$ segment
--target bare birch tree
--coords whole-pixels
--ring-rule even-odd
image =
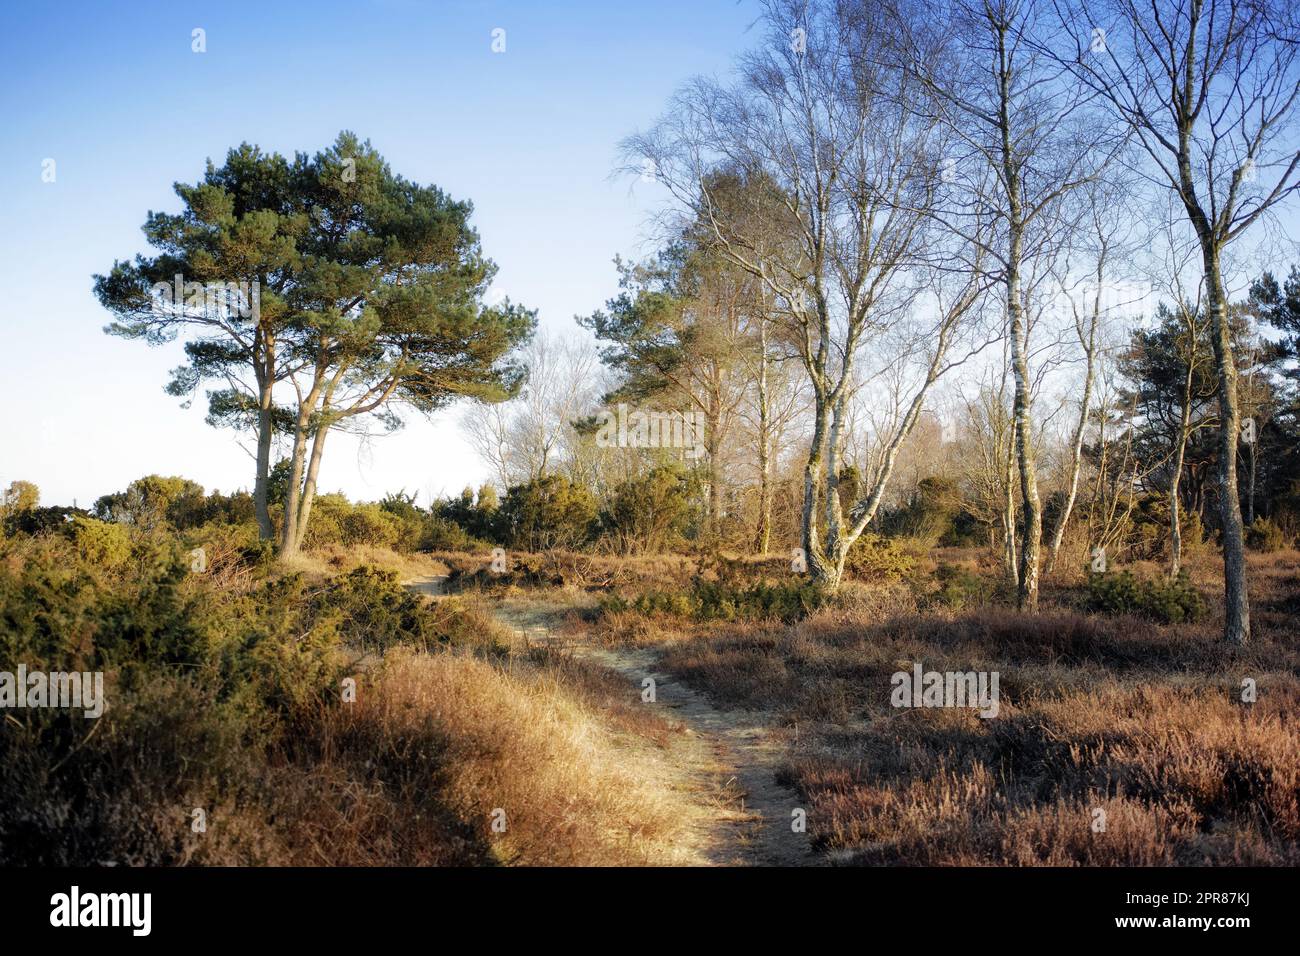
[[[511,486],[554,473],[571,458],[577,437],[572,423],[590,414],[599,402],[602,379],[596,348],[590,341],[573,336],[559,336],[541,329],[520,352],[520,360],[528,369],[527,378],[518,398],[506,403],[473,405],[466,412],[461,422],[471,445],[492,471],[503,492]]]
[[[950,5],[927,4],[926,16],[907,20],[915,26],[905,46],[913,72],[931,89],[931,99],[955,141],[949,169],[965,197],[946,208],[947,224],[980,245],[1003,294],[1014,384],[1015,449],[1022,511],[1017,579],[1018,604],[1023,610],[1037,607],[1042,520],[1037,462],[1034,454],[1027,273],[1035,262],[1040,277],[1052,271],[1044,263],[1059,254],[1069,224],[1058,222],[1062,205],[1074,189],[1095,179],[1119,147],[1114,138],[1101,135],[1087,112],[1087,95],[1075,84],[1062,82],[1063,68],[1035,48],[1030,37],[1043,29],[1042,5],[1033,0],[958,0]],[[992,229],[982,225],[990,209],[993,213]]]
[[[1058,0],[1062,24],[1092,24],[1089,34],[1079,34],[1059,55],[1083,85],[1108,106],[1116,118],[1137,134],[1151,179],[1177,196],[1199,242],[1219,383],[1219,510],[1225,569],[1225,641],[1246,644],[1251,630],[1237,466],[1240,417],[1223,252],[1300,186],[1300,152],[1292,137],[1300,88],[1300,21],[1286,0],[1166,0],[1160,3],[1114,0],[1084,6]]]
[[[933,119],[902,104],[926,94],[925,87],[879,54],[897,39],[897,31],[884,5],[771,0],[764,5],[767,44],[742,59],[740,83],[730,87],[699,79],[678,94],[657,127],[624,143],[631,171],[653,170],[691,221],[706,224],[719,254],[760,281],[780,314],[786,316],[809,381],[813,411],[812,435],[804,471],[802,539],[812,579],[838,587],[847,552],[878,511],[898,451],[916,425],[929,389],[952,366],[963,361],[964,320],[981,299],[980,276],[969,271],[938,300],[921,305],[927,287],[925,257],[947,242],[932,218],[940,183],[941,131]],[[885,451],[875,479],[845,513],[838,488],[844,422],[859,360],[869,347],[887,349],[906,322],[913,322],[910,354],[917,370],[893,431],[879,438]],[[763,224],[763,210],[739,220],[727,215],[727,202],[711,190],[719,169],[767,179],[781,198],[781,218]],[[793,222],[792,242],[774,248],[769,238]]]
[[[1054,569],[1078,495],[1084,441],[1089,421],[1100,350],[1103,346],[1103,325],[1136,304],[1135,297],[1125,292],[1123,284],[1115,281],[1116,269],[1115,258],[1131,251],[1132,224],[1126,227],[1121,221],[1126,214],[1123,192],[1093,183],[1089,188],[1085,203],[1083,235],[1072,251],[1088,255],[1093,261],[1093,271],[1087,282],[1073,287],[1065,298],[1069,306],[1071,322],[1084,365],[1076,416],[1070,437],[1064,501],[1055,518],[1044,570],[1049,575]]]

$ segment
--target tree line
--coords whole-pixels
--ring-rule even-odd
[[[1286,5],[1265,0],[1104,0],[766,0],[761,42],[738,59],[733,77],[686,82],[655,124],[622,143],[626,170],[662,188],[660,251],[641,262],[618,261],[619,287],[603,308],[577,318],[591,339],[535,334],[535,313],[517,304],[483,301],[494,270],[469,222],[472,206],[397,176],[368,144],[345,132],[327,151],[287,159],[244,144],[195,184],[177,184],[181,214],[150,213],[144,232],[159,254],[114,264],[95,289],[115,318],[108,332],[157,344],[185,334],[186,359],[168,389],[188,399],[207,383],[208,420],[253,436],[255,516],[262,536],[290,555],[304,544],[326,439],[332,431],[398,428],[403,408],[426,414],[468,397],[464,426],[503,494],[546,511],[553,498],[590,497],[592,513],[624,514],[623,547],[726,546],[765,552],[797,546],[813,581],[835,590],[858,543],[881,533],[984,544],[999,551],[1021,609],[1036,608],[1041,578],[1067,552],[1133,554],[1157,541],[1175,578],[1204,532],[1216,535],[1224,557],[1227,641],[1245,643],[1250,633],[1245,554],[1248,539],[1293,532],[1300,279],[1271,245],[1278,213],[1299,182],[1295,129],[1300,25]],[[619,403],[691,413],[701,424],[699,461],[681,448],[612,447],[597,435],[596,416]],[[184,281],[225,291],[191,300],[166,291]],[[286,490],[273,515],[272,476]],[[258,290],[253,309],[233,288]],[[454,515],[455,500],[427,509]]]

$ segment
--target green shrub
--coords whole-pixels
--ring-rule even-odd
[[[1289,547],[1291,543],[1287,534],[1271,520],[1259,517],[1247,527],[1245,536],[1247,546],[1253,550],[1265,553],[1270,553],[1284,550]]]
[[[377,503],[351,504],[343,494],[334,493],[317,496],[314,500],[303,543],[308,548],[318,548],[330,545],[339,545],[347,547],[362,545],[391,548],[396,546],[401,536],[401,527],[397,519]]]
[[[50,533],[0,538],[0,662],[46,671],[103,671],[106,709],[93,735],[83,714],[58,708],[31,708],[12,714],[0,738],[0,856],[12,864],[155,864],[199,862],[241,840],[240,808],[258,804],[254,789],[274,788],[290,754],[341,698],[340,687],[357,649],[491,642],[496,633],[490,623],[459,601],[428,602],[403,588],[394,572],[364,567],[323,582],[250,564],[238,581],[190,570],[189,550],[198,542],[230,563],[255,540],[256,528],[225,524],[178,534],[164,527],[146,535],[82,515],[56,522]],[[191,839],[187,813],[200,805],[222,823],[201,840]],[[232,857],[257,861],[268,848],[241,845]]]
[[[495,515],[499,536],[510,548],[526,551],[578,548],[589,541],[595,528],[597,513],[597,504],[594,497],[584,486],[573,483],[563,476],[552,475],[542,477],[510,488]]]
[[[437,622],[425,600],[401,585],[396,572],[362,565],[346,574],[335,577],[319,596],[318,607],[339,613],[339,629],[344,642],[367,649],[383,650],[399,643],[426,649],[436,643],[447,642],[448,635],[435,626]]]
[[[991,603],[998,591],[999,583],[964,567],[942,561],[936,568],[935,575],[939,588],[932,596],[936,603],[954,609],[960,609],[972,607],[984,607]]]
[[[1187,556],[1200,553],[1208,550],[1208,545],[1201,513],[1197,510],[1193,509],[1180,516],[1180,534],[1182,555]]]
[[[602,529],[615,543],[623,553],[658,553],[680,542],[689,525],[691,509],[691,479],[677,467],[661,466],[651,470],[644,475],[621,483],[615,488],[610,502],[601,519]]]
[[[487,544],[470,534],[457,523],[439,514],[431,514],[424,520],[418,544],[418,550],[427,551],[474,551],[486,548]]]
[[[218,617],[208,611],[215,603],[197,575],[190,575],[188,555],[178,542],[169,538],[147,537],[133,543],[128,557],[112,568],[86,558],[70,533],[8,540],[0,547],[0,660],[17,661],[56,670],[76,669],[103,670],[118,668],[130,672],[164,666],[196,667],[203,662],[209,641],[208,624]],[[100,528],[85,534],[98,538]]]
[[[37,507],[8,513],[4,519],[4,535],[9,536],[25,535],[32,536],[62,531],[77,517],[90,517],[90,513],[82,509],[67,507],[54,506],[50,507]]]
[[[129,532],[124,526],[77,515],[71,525],[71,535],[82,559],[98,566],[115,569],[126,562],[130,556],[132,547]]]
[[[1193,586],[1184,570],[1173,580],[1160,579],[1152,580],[1138,578],[1129,571],[1090,574],[1087,586],[1088,591],[1087,602],[1090,609],[1107,614],[1133,614],[1150,618],[1166,623],[1194,622],[1203,618],[1207,610],[1203,595]]]
[[[401,531],[397,519],[383,509],[378,503],[362,503],[352,507],[351,511],[344,516],[342,523],[344,543],[349,546],[364,545],[382,548],[392,548],[397,545]]]
[[[479,490],[477,503],[472,488],[466,487],[459,496],[435,502],[430,510],[431,514],[458,527],[470,539],[481,543],[497,539],[499,500],[494,487],[485,483]],[[469,550],[467,547],[456,550]]]
[[[920,480],[906,506],[885,516],[883,523],[888,534],[916,539],[927,548],[932,548],[952,535],[956,518],[963,511],[963,498],[957,481],[947,476],[930,476]]]
[[[205,510],[206,501],[203,487],[195,482],[176,476],[149,475],[131,482],[125,491],[102,496],[95,502],[94,509],[96,516],[104,520],[133,525],[152,530],[166,523],[176,528],[191,527],[208,519]]]
[[[328,545],[344,543],[344,521],[351,511],[351,505],[344,495],[336,493],[317,495],[314,500],[303,539],[303,546],[308,549],[320,548]]]
[[[400,491],[386,496],[377,504],[395,528],[395,540],[392,547],[400,552],[409,552],[421,549],[426,536],[426,527],[431,515],[415,505],[415,496]]]
[[[177,667],[186,675],[208,675],[219,699],[240,698],[250,709],[269,708],[273,714],[288,713],[336,691],[344,643],[366,650],[382,650],[400,643],[422,648],[469,639],[485,629],[481,621],[464,627],[446,608],[435,609],[401,585],[395,572],[364,567],[314,586],[299,573],[268,579],[243,592],[218,591],[210,574],[192,574],[187,546],[171,536],[145,536],[122,551],[124,528],[83,518],[72,534],[5,540],[0,546],[0,659],[52,670],[116,670],[127,687],[142,685],[156,675]],[[100,560],[106,552],[114,555],[112,563]]]
[[[911,573],[915,565],[915,559],[894,540],[870,534],[863,534],[854,542],[846,557],[845,572],[853,577],[866,580],[897,580]]]
[[[775,584],[760,582],[747,586],[697,579],[690,591],[685,593],[650,591],[630,600],[615,596],[601,600],[601,610],[614,612],[632,610],[640,614],[660,613],[703,620],[778,619],[788,623],[798,620],[827,603],[829,596],[820,586],[801,580]]]
[[[412,498],[400,494],[387,496],[382,502],[352,504],[341,494],[326,494],[315,499],[304,541],[306,548],[319,548],[330,545],[340,545],[345,547],[368,546],[406,552],[421,550],[472,550],[483,545],[437,509],[431,513],[416,507]]]

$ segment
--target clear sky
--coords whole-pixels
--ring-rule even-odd
[[[103,335],[109,317],[92,295],[92,275],[148,249],[140,230],[148,210],[179,210],[172,183],[200,179],[206,160],[245,140],[287,155],[326,147],[343,128],[369,139],[399,174],[473,201],[485,252],[500,265],[496,288],[539,312],[547,329],[574,331],[573,316],[598,308],[616,289],[612,256],[645,253],[647,211],[661,198],[654,185],[611,178],[619,139],[654,120],[672,91],[693,73],[726,73],[735,54],[755,42],[753,0],[568,1],[341,0],[337,2],[5,2],[0,17],[0,262],[5,290],[0,341],[0,485],[21,477],[40,485],[44,504],[89,503],[147,473],[179,474],[224,491],[251,486],[252,464],[233,433],[206,426],[202,399],[187,410],[163,391],[169,370],[181,362],[180,345],[153,348]],[[394,489],[451,494],[487,474],[457,433],[454,411],[430,421],[412,417],[403,432],[362,445],[341,435],[333,439],[322,469],[322,488],[369,500]],[[206,31],[206,53],[191,52],[193,29]],[[492,30],[505,29],[506,52],[492,53]],[[41,179],[52,158],[55,180]]]

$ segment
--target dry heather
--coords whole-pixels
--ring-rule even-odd
[[[891,597],[824,610],[795,625],[749,622],[707,626],[662,618],[648,622],[627,614],[608,615],[592,628],[606,639],[661,645],[665,666],[722,705],[771,711],[794,731],[785,779],[808,800],[810,830],[819,846],[841,862],[881,864],[1087,865],[1300,864],[1300,641],[1293,614],[1300,555],[1255,558],[1256,635],[1248,649],[1227,648],[1218,641],[1218,621],[1168,627],[1135,618],[1104,618],[1057,607],[1031,617],[996,607],[961,613],[917,612]],[[965,709],[896,709],[890,705],[891,675],[920,661],[928,671],[999,671],[1001,712],[988,721]],[[1244,678],[1257,682],[1258,703],[1241,702]]]
[[[55,717],[27,725],[10,717],[1,741],[6,766],[0,803],[0,862],[51,865],[614,865],[702,863],[702,809],[685,782],[665,770],[664,751],[676,742],[683,729],[638,703],[637,690],[611,673],[544,649],[519,658],[487,646],[495,625],[462,598],[432,606],[434,627],[473,631],[479,639],[428,653],[400,645],[366,659],[354,703],[340,702],[336,692],[293,708],[280,719],[247,695],[222,698],[213,683],[170,672],[156,672],[130,686],[110,674],[111,707],[89,733],[65,740]],[[496,809],[504,810],[504,833],[491,828]],[[439,625],[444,613],[459,620]]]
[[[11,807],[3,816],[25,813],[29,827],[62,831],[61,842],[43,854],[23,851],[25,862],[68,863],[243,865],[654,865],[701,863],[700,807],[672,776],[657,772],[661,748],[682,730],[634,703],[636,694],[620,679],[565,658],[539,653],[530,660],[491,660],[458,651],[423,653],[399,647],[360,680],[355,704],[329,704],[299,718],[291,738],[267,752],[241,747],[219,707],[186,681],[157,680],[113,713],[80,761],[81,798],[75,804],[54,799],[33,771],[27,808]],[[491,827],[496,810],[504,810],[504,833]],[[203,809],[205,829],[194,832],[194,809]],[[18,847],[0,846],[0,859],[12,858]]]
[[[592,591],[633,588],[681,588],[698,568],[696,558],[679,555],[615,556],[556,550],[536,553],[511,552],[506,555],[507,569],[503,574],[490,571],[491,552],[434,552],[427,558],[447,568],[454,589],[488,589],[496,592],[518,588],[543,588],[566,587]]]

